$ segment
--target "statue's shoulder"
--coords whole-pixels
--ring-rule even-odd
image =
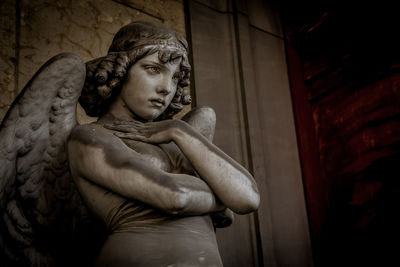
[[[182,119],[184,121],[188,123],[189,124],[201,134],[207,138],[207,139],[212,140],[214,135],[216,124],[216,114],[213,108],[206,106],[200,106],[202,107],[197,107],[193,109],[185,115]]]
[[[101,124],[95,123],[91,123],[89,124],[77,125],[71,132],[71,134],[68,140],[69,142],[73,141],[77,141],[82,144],[94,146],[100,146],[102,147],[109,143],[113,142],[116,138],[110,131],[104,128]]]
[[[82,141],[84,142],[94,138],[96,138],[100,135],[104,135],[104,130],[105,130],[101,125],[94,123],[89,123],[91,124],[87,124],[79,125],[75,126],[71,132],[71,134],[69,140]]]

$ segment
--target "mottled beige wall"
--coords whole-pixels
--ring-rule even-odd
[[[16,9],[14,0],[6,0],[0,2],[0,120],[3,118],[12,101],[15,97],[15,74],[16,52],[15,48],[16,34]]]
[[[105,55],[114,35],[119,28],[135,20],[142,20],[159,21],[168,25],[185,36],[185,24],[183,0],[154,0],[150,1],[130,0],[57,0],[38,0],[34,1],[24,0],[5,0],[0,3],[0,39],[0,91],[1,98],[0,105],[0,118],[1,120],[12,101],[42,64],[55,55],[64,52],[71,52],[77,54],[85,61]],[[87,121],[79,111],[80,121]],[[19,2],[19,12],[16,11],[17,2]]]

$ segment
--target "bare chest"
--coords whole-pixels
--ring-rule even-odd
[[[167,172],[172,172],[173,170],[173,165],[169,157],[166,152],[157,145],[150,144],[141,142],[139,141],[127,140],[123,140],[124,143],[129,147],[141,155],[143,159],[144,159],[151,163],[158,168]]]

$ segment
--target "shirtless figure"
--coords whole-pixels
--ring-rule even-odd
[[[187,59],[187,45],[184,39],[165,26],[146,22],[136,22],[122,28],[114,39],[107,57],[87,63],[87,80],[80,102],[89,114],[101,116],[97,122],[76,127],[68,140],[69,163],[74,180],[85,202],[92,211],[107,226],[108,236],[97,258],[96,266],[223,266],[218,250],[211,214],[248,213],[254,211],[259,206],[259,194],[254,180],[248,171],[215,146],[212,142],[215,125],[215,114],[211,108],[198,108],[191,111],[181,120],[170,119],[173,115],[182,109],[182,105],[189,102],[182,88],[188,84],[190,66]]]

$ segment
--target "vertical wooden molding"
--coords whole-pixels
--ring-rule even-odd
[[[254,165],[252,155],[252,150],[249,129],[248,111],[247,102],[246,98],[243,67],[241,48],[238,16],[238,12],[236,0],[232,1],[233,17],[235,38],[235,42],[237,47],[236,50],[238,61],[239,76],[240,86],[240,90],[242,101],[241,101],[243,113],[244,123],[245,128],[244,130],[247,149],[247,156],[249,172],[254,176]],[[255,248],[257,266],[264,267],[264,260],[261,237],[258,211],[253,213],[256,246]]]
[[[297,141],[305,194],[306,205],[309,223],[309,228],[311,235],[312,251],[315,264],[318,264],[318,249],[320,241],[319,238],[323,230],[323,224],[326,214],[329,196],[329,190],[322,170],[320,161],[316,134],[313,121],[313,116],[310,103],[307,98],[301,62],[290,41],[289,35],[284,27],[285,45],[289,80],[296,130]]]
[[[184,0],[184,7],[185,21],[186,35],[186,39],[188,43],[189,53],[189,60],[191,64],[191,68],[190,83],[190,93],[192,100],[192,104],[191,102],[192,107],[196,107],[197,105],[196,92],[195,77],[194,72],[195,74],[195,67],[193,63],[193,51],[192,38],[191,19],[190,14],[191,16],[189,0]]]

